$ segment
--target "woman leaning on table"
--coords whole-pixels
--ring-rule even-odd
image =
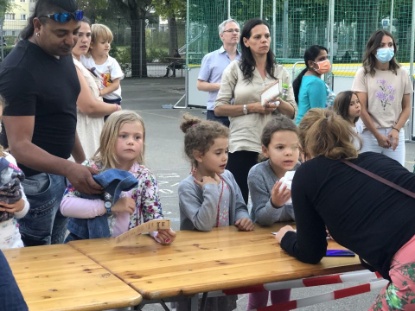
[[[409,75],[396,61],[395,56],[397,50],[395,41],[392,35],[385,30],[377,30],[370,38],[367,43],[362,66],[357,72],[353,81],[352,90],[357,93],[361,106],[361,118],[364,124],[364,128],[361,135],[363,142],[361,152],[370,151],[382,153],[396,160],[404,166],[405,160],[405,136],[403,128],[410,115],[410,97],[412,93],[412,85]]]
[[[251,19],[246,22],[242,30],[240,39],[241,57],[240,61],[233,61],[225,70],[222,76],[221,85],[216,101],[214,112],[216,116],[228,116],[230,121],[229,160],[226,168],[232,172],[241,190],[244,200],[248,202],[248,193],[247,178],[250,168],[257,163],[257,158],[261,150],[260,138],[263,127],[272,118],[272,114],[282,113],[293,120],[296,110],[296,105],[289,75],[282,65],[277,65],[274,60],[274,55],[270,48],[271,38],[268,25],[262,19]],[[261,105],[261,92],[268,86],[276,82],[278,79],[280,92],[283,92],[282,85],[287,84],[285,99],[279,97],[275,98],[264,106]]]
[[[318,263],[327,252],[326,227],[336,242],[353,251],[366,263],[391,282],[380,293],[370,310],[415,310],[415,199],[347,165],[342,160],[346,159],[350,162],[400,186],[415,193],[415,176],[396,161],[384,155],[372,152],[358,153],[353,143],[353,139],[357,135],[347,122],[332,110],[318,109],[311,109],[304,117],[299,126],[301,147],[306,161],[298,168],[292,182],[292,198],[296,222],[296,233],[291,226],[285,226],[277,233],[276,238],[286,252],[300,260],[307,263]]]

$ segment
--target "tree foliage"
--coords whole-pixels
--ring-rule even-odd
[[[131,28],[131,61],[132,77],[147,77],[146,56],[145,26],[145,21],[148,12],[151,7],[152,1],[150,0],[109,0],[110,8],[111,6],[120,11],[121,15],[125,17],[130,24]]]
[[[91,21],[93,23],[94,23],[96,19],[102,19],[112,14],[108,8],[109,5],[108,0],[78,0],[78,8],[84,11],[84,15],[88,17]]]

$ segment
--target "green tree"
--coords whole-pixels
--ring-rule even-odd
[[[186,13],[186,0],[153,0],[153,5],[155,10],[157,14],[164,18],[168,19],[169,39],[169,55],[173,57],[175,49],[178,49],[177,19],[185,19]]]
[[[145,31],[145,20],[148,12],[151,7],[151,0],[109,0],[110,8],[111,11],[111,5],[121,12],[121,15],[124,16],[131,27],[131,61],[132,77],[147,77],[147,69]]]
[[[110,10],[108,10],[108,0],[78,0],[78,8],[84,11],[84,15],[88,17],[91,21],[93,23],[95,23],[97,19],[101,19],[108,16],[113,16],[113,12],[110,12]]]

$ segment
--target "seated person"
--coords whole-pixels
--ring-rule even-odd
[[[174,58],[178,58],[179,59],[174,59],[166,68],[166,75],[165,73],[164,77],[169,77],[170,69],[172,72],[172,77],[176,77],[176,69],[182,69],[184,68],[184,64],[182,60],[180,60],[181,56],[179,53],[178,49],[175,49],[175,53],[173,56]]]

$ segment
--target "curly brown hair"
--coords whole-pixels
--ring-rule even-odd
[[[188,113],[185,113],[182,117],[182,121],[180,125],[180,129],[185,133],[184,142],[184,150],[186,155],[190,160],[193,167],[196,168],[198,164],[194,157],[193,151],[198,151],[202,154],[205,154],[214,143],[214,140],[221,137],[228,138],[229,136],[229,129],[225,126],[218,122],[214,121],[207,120],[203,120],[199,118]]]

